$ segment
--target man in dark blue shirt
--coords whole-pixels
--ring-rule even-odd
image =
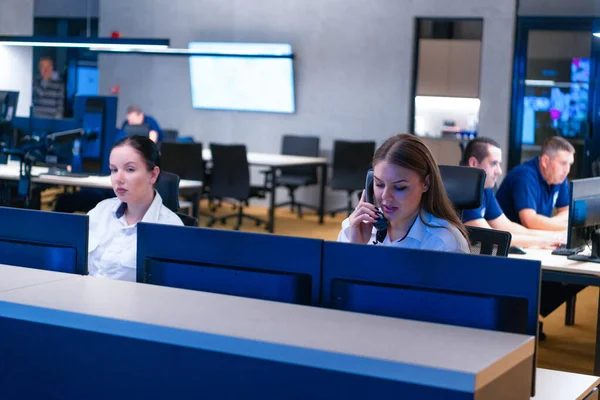
[[[126,119],[123,123],[121,129],[117,134],[116,141],[117,141],[126,136],[126,127],[130,125],[140,125],[144,124],[149,126],[149,138],[156,143],[162,142],[164,135],[158,123],[153,117],[146,115],[140,107],[136,105],[130,105],[127,109]]]
[[[530,230],[517,223],[511,221],[507,218],[499,204],[493,191],[495,185],[498,178],[502,173],[501,163],[502,159],[502,152],[497,142],[485,137],[478,137],[467,144],[460,165],[483,169],[486,174],[482,204],[479,208],[471,210],[464,210],[462,217],[465,225],[489,229],[508,231],[513,235],[511,244],[519,246],[526,246],[555,247],[563,241],[561,235],[553,232]]]
[[[540,155],[514,168],[508,173],[501,186],[496,194],[497,200],[509,219],[531,229],[558,231],[566,231],[568,224],[569,192],[567,177],[574,160],[575,149],[565,138],[555,136],[550,138],[543,144]],[[556,215],[552,215],[556,207]]]

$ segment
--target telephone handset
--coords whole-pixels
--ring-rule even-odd
[[[377,211],[378,218],[374,225],[377,231],[375,244],[378,242],[382,242],[387,234],[388,222],[381,211]],[[374,180],[373,171],[371,168],[367,173],[366,179],[365,192],[365,201],[371,204],[374,204],[374,191],[373,186]]]

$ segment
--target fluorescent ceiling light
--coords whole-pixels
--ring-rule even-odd
[[[169,39],[150,39],[128,38],[109,38],[87,37],[27,36],[0,36],[0,45],[9,46],[42,47],[88,48],[92,50],[129,51],[146,50],[156,50],[169,48]]]
[[[594,33],[593,34],[593,35],[600,38],[600,32],[596,32]]]

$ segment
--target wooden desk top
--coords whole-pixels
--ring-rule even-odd
[[[314,157],[296,156],[277,154],[264,153],[248,152],[247,155],[248,162],[250,165],[271,167],[280,167],[291,166],[308,165],[327,164],[328,160],[326,157]],[[206,148],[203,151],[203,158],[206,162],[212,160],[212,155],[210,149]]]
[[[0,316],[89,330],[98,332],[291,363],[410,382],[471,392],[483,386],[532,355],[535,347],[534,337],[353,313],[228,296],[91,277],[80,277],[76,279],[66,279],[0,293]],[[4,268],[0,270],[0,283],[5,281],[14,271]]]
[[[537,368],[536,373],[536,396],[531,398],[533,400],[579,400],[583,399],[592,392],[592,390],[600,384],[600,377],[559,371]]]

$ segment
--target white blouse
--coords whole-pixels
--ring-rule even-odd
[[[387,234],[385,238],[379,245],[418,249],[442,251],[455,252],[470,253],[470,248],[467,241],[458,229],[451,223],[443,219],[438,218],[423,210],[413,224],[405,238],[397,241],[391,242]],[[349,219],[347,218],[342,223],[342,229],[338,236],[337,242],[349,242],[350,232]],[[376,229],[373,228],[371,239],[368,244],[372,244],[376,239]]]
[[[90,276],[99,276],[119,280],[136,281],[137,231],[137,224],[128,225],[125,218],[126,203],[122,203],[118,198],[110,198],[101,202],[89,212],[88,272]],[[144,216],[142,222],[156,223],[183,226],[182,222],[178,216],[162,204],[162,199],[156,191],[154,200]]]

